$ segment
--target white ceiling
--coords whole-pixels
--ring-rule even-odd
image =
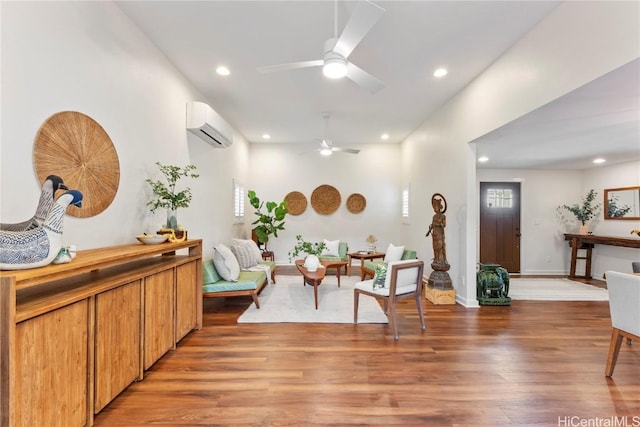
[[[347,79],[335,81],[326,79],[318,67],[264,74],[258,73],[257,67],[292,62],[321,59],[325,40],[334,35],[334,1],[124,1],[116,3],[166,55],[169,59],[205,96],[205,100],[250,142],[261,143],[263,133],[270,133],[272,142],[312,144],[326,135],[322,112],[331,113],[327,134],[336,146],[344,146],[379,143],[381,133],[389,133],[389,144],[402,141],[439,107],[463,88],[550,12],[559,2],[527,1],[375,1],[387,11],[347,59],[386,83],[386,88],[373,95]],[[567,108],[574,108],[574,101],[544,107],[536,114],[507,126],[479,142],[492,158],[491,167],[500,167],[494,147],[507,147],[497,151],[516,153],[515,159],[505,157],[510,167],[517,167],[518,153],[527,148],[528,167],[536,167],[534,157],[557,159],[563,146],[569,153],[577,141],[585,153],[582,136],[596,134],[593,114],[587,116],[590,128],[580,128],[581,117],[567,116]],[[606,114],[609,129],[622,123],[624,128],[618,135],[635,131],[637,153],[638,117],[637,63],[634,90],[636,113],[636,127]],[[341,32],[356,3],[352,1],[339,1],[337,33]],[[443,80],[432,77],[433,70],[441,66],[448,67],[449,73]],[[225,65],[231,69],[231,76],[221,77],[214,72],[218,65]],[[611,138],[599,132],[598,146],[610,147]],[[539,144],[549,140],[554,136],[553,150]],[[622,78],[634,78],[633,71],[628,71]],[[560,137],[569,139],[565,145],[557,142]],[[542,119],[545,125],[539,128],[535,124]],[[615,103],[616,112],[625,108]]]

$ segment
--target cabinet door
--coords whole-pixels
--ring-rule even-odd
[[[182,339],[188,333],[196,327],[197,317],[197,289],[198,281],[196,280],[197,268],[196,262],[192,262],[179,266],[176,270],[176,342]]]
[[[88,425],[88,380],[89,376],[88,345],[88,303],[86,299],[22,322],[16,325],[16,371],[15,386],[16,406],[16,426],[60,426],[67,427]]]
[[[97,413],[130,384],[137,378],[141,378],[141,282],[139,280],[97,295],[95,305],[95,395],[94,412]]]
[[[171,348],[175,346],[174,333],[174,270],[170,269],[144,278],[144,370],[150,367]]]

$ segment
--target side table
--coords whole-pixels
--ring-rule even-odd
[[[264,251],[260,254],[262,255],[262,259],[266,261],[274,261],[274,252],[272,251]]]

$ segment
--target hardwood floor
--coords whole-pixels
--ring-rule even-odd
[[[640,346],[623,344],[613,378],[604,376],[611,329],[608,302],[549,302],[513,301],[511,307],[487,307],[468,309],[457,305],[435,306],[425,301],[426,332],[421,334],[414,302],[402,301],[399,307],[400,341],[394,342],[388,325],[346,324],[236,324],[237,317],[251,304],[251,298],[205,299],[203,330],[193,332],[148,371],[143,381],[132,385],[95,417],[95,426],[173,425],[178,426],[231,425],[260,426],[392,425],[415,426],[515,426],[640,425]]]

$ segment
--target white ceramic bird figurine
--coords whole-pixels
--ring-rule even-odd
[[[24,231],[8,231],[0,230],[0,270],[17,270],[41,267],[50,264],[59,252],[62,245],[62,236],[64,215],[68,206],[72,204],[81,208],[83,194],[76,190],[68,190],[57,199],[47,218],[40,226]]]
[[[55,194],[58,189],[69,189],[63,184],[63,179],[55,175],[49,175],[45,180],[42,186],[39,202],[35,213],[33,217],[26,221],[15,223],[0,223],[0,230],[5,231],[25,231],[41,225],[45,221],[55,202]]]

